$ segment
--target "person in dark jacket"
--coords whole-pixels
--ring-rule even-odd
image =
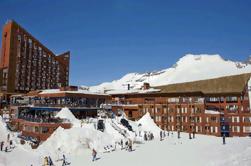
[[[0,145],[1,152],[2,150],[3,152],[4,141],[2,141]]]
[[[48,162],[49,166],[53,166],[54,165],[52,160],[50,156],[48,158]]]
[[[225,139],[225,135],[224,133],[222,137],[223,139],[223,145],[225,145],[226,144]]]

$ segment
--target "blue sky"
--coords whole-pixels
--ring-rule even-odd
[[[167,68],[171,66],[180,58],[188,53],[198,54],[202,53],[213,54],[219,54],[226,59],[245,61],[251,53],[251,0],[185,0],[181,1],[157,0],[85,0],[78,1],[64,0],[32,0],[0,0],[0,25],[3,26],[7,19],[14,19],[56,54],[69,50],[71,51],[70,83],[73,85],[93,85],[119,78],[125,74],[131,72],[145,72]]]

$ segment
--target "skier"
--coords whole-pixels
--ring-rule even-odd
[[[65,166],[71,164],[66,162],[66,158],[64,154],[63,155],[63,160],[62,158],[63,161],[62,166]]]
[[[2,141],[0,145],[1,152],[2,150],[3,152],[4,141]]]
[[[54,165],[52,160],[50,156],[48,158],[48,162],[49,166],[53,166]]]
[[[92,157],[93,157],[92,161],[95,161],[96,159],[96,157],[97,153],[95,149],[93,149],[92,152]]]

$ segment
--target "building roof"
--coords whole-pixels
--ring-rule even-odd
[[[191,82],[180,83],[176,84],[171,84],[162,86],[154,87],[162,90],[160,93],[186,93],[201,92],[205,95],[216,94],[240,94],[244,91],[245,87],[250,79],[251,73],[248,73],[244,74],[230,76],[227,76],[213,79],[203,80]]]
[[[98,93],[92,92],[85,90],[80,90],[80,89],[72,91],[56,89],[48,89],[46,90],[41,90],[38,95],[38,96],[43,97],[80,97],[97,98],[95,97],[102,98],[108,98],[111,97],[107,94]]]

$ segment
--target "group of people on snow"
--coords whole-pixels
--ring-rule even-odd
[[[154,139],[154,136],[152,132],[145,132],[144,135],[144,141],[149,141]]]
[[[5,141],[0,141],[0,151],[8,152],[12,149],[14,148],[13,140],[10,139],[10,134],[7,135],[7,140]]]
[[[53,162],[50,156],[46,157],[48,156],[44,157],[44,162],[43,166],[54,166]]]
[[[44,157],[43,166],[54,166],[54,164],[52,158],[50,156],[46,156]],[[65,156],[63,153],[63,158],[56,161],[62,161],[62,166],[70,165],[69,161],[68,163]]]
[[[130,139],[125,140],[121,139],[120,141],[116,141],[115,144],[115,146],[111,145],[108,145],[104,147],[105,152],[109,152],[114,151],[118,148],[116,147],[120,147],[122,151],[124,149],[125,149],[129,151],[133,151],[132,150],[133,141]]]

